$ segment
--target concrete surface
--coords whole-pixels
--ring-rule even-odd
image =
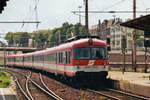
[[[15,92],[14,93],[13,89],[9,88],[0,88],[0,100],[17,100]]]
[[[141,73],[129,72],[125,72],[124,74],[121,72],[114,71],[110,71],[108,75],[108,78],[112,80],[111,83],[110,83],[113,88],[129,92],[139,95],[146,96],[144,97],[148,97],[150,98],[149,92],[150,94],[150,82],[149,78],[150,74],[148,73]]]

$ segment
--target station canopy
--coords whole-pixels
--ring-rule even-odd
[[[141,30],[150,31],[150,15],[145,15],[147,16],[144,16],[131,20],[121,24],[119,25],[131,28],[133,28]]]

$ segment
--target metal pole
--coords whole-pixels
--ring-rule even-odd
[[[145,47],[145,63],[144,72],[147,73],[147,47]]]
[[[4,67],[6,67],[6,49],[4,44],[4,53],[3,51],[4,55]]]
[[[148,9],[150,9],[150,8],[147,8],[146,9],[146,16],[148,12]]]
[[[136,71],[136,30],[134,28],[133,35],[133,63],[134,69],[133,69],[135,73]],[[133,0],[133,19],[137,18],[136,17],[136,0]]]
[[[122,72],[124,75],[125,69],[125,48],[123,48],[123,53],[124,59],[122,60],[124,60]]]
[[[77,7],[79,8],[79,23],[81,23],[81,16],[80,9],[81,11],[81,6]]]
[[[88,0],[86,0],[85,5],[85,32],[87,35],[88,36],[89,36],[88,29],[89,31],[88,26]]]
[[[59,31],[59,44],[61,44],[61,33]]]

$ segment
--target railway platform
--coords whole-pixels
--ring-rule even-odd
[[[17,98],[15,92],[14,93],[13,89],[9,88],[0,88],[0,100],[17,100]]]
[[[150,94],[150,73],[144,73],[128,72],[124,72],[124,75],[122,72],[116,71],[109,71],[108,77],[107,78],[111,80],[110,83],[113,88],[121,90],[132,93],[139,95],[145,96],[146,97],[150,97],[149,92]]]

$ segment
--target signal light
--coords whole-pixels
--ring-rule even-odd
[[[111,51],[110,42],[110,35],[107,35],[106,38],[107,47],[107,51]]]

